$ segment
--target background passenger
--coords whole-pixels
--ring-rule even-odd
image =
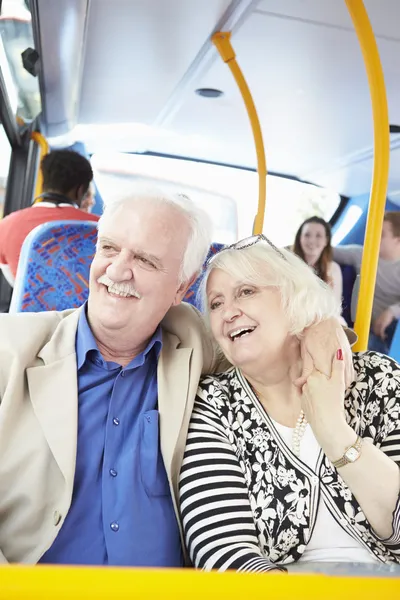
[[[233,368],[201,380],[194,406],[180,478],[180,506],[187,546],[194,566],[206,569],[264,572],[299,562],[400,563],[400,365],[391,359],[371,352],[354,354],[355,381],[346,392],[341,348],[338,342],[331,379],[314,369],[303,388],[294,384],[302,368],[301,337],[310,325],[339,314],[340,306],[331,289],[291,253],[272,248],[260,240],[249,247],[248,241],[215,255],[205,275],[206,305],[213,336]]]
[[[343,283],[341,270],[339,265],[333,261],[333,256],[331,242],[331,229],[329,224],[323,219],[317,216],[313,216],[302,223],[296,234],[293,248],[293,252],[314,269],[315,273],[326,283],[331,286],[337,299],[342,302]]]
[[[54,150],[43,158],[41,165],[43,180],[43,193],[32,206],[15,212],[0,220],[0,268],[8,282],[13,286],[17,270],[20,253],[24,241],[28,234],[37,226],[50,221],[67,220],[83,220],[98,221],[99,217],[95,215],[91,215],[81,209],[81,204],[87,193],[93,177],[93,172],[89,161],[81,155],[73,151],[67,150]]]
[[[385,212],[383,224],[373,302],[371,329],[368,345],[369,349],[384,353],[388,353],[397,323],[400,316],[400,211]],[[346,245],[333,248],[333,256],[339,263],[352,265],[359,275],[361,268],[363,245]]]

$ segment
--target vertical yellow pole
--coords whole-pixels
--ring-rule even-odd
[[[39,164],[42,159],[49,151],[49,146],[44,136],[38,132],[32,132],[31,136],[33,141],[39,145],[40,151],[40,159]],[[43,178],[42,173],[40,167],[39,168],[36,179],[35,191],[34,198],[38,197],[43,191]]]
[[[383,72],[376,41],[370,21],[362,0],[345,0],[357,34],[364,59],[369,85],[372,105],[374,132],[374,154],[373,173],[361,271],[360,289],[355,324],[355,329],[358,336],[358,341],[353,349],[360,352],[367,348],[379,254],[379,247],[385,207],[389,170],[389,159],[390,147],[388,109]]]
[[[256,234],[262,233],[263,229],[266,195],[266,181],[267,171],[265,154],[262,133],[257,113],[250,91],[239,66],[237,63],[235,53],[230,42],[231,32],[219,32],[213,35],[212,40],[224,62],[228,65],[238,86],[246,107],[252,129],[256,149],[257,159],[257,168],[259,180],[259,186],[258,209],[254,222],[253,233]]]

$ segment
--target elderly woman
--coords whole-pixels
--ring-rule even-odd
[[[254,236],[216,254],[208,266],[204,280],[206,306],[212,332],[220,348],[232,366],[223,373],[202,378],[191,421],[180,481],[181,513],[188,551],[195,566],[205,569],[265,572],[298,562],[400,563],[400,366],[390,358],[371,352],[354,354],[355,380],[346,392],[342,349],[338,347],[331,378],[315,370],[300,389],[295,383],[302,369],[299,338],[310,325],[340,314],[340,307],[331,289],[314,274],[306,264],[290,252],[277,250],[264,236]]]

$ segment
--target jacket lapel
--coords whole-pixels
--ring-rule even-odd
[[[77,412],[78,408],[77,393],[77,371],[75,351],[75,339],[80,310],[74,311],[63,318],[49,341],[43,348],[39,354],[39,358],[44,362],[40,365],[28,368],[26,372],[30,397],[35,413],[51,451],[66,481],[67,485],[72,487],[75,472],[77,437]]]
[[[170,479],[175,479],[171,475],[176,475],[176,471],[173,467],[173,460],[187,405],[190,369],[190,360],[193,352],[192,348],[177,348],[179,341],[177,337],[170,334],[163,334],[163,346],[158,365],[158,403],[160,418],[160,433],[161,449],[165,466]],[[177,482],[173,481],[174,487]]]

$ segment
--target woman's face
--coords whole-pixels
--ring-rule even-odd
[[[251,365],[252,372],[258,363],[261,370],[279,360],[282,360],[289,341],[293,339],[289,334],[289,323],[282,307],[281,297],[278,289],[271,287],[258,287],[253,284],[249,284],[244,281],[237,281],[234,277],[220,269],[214,269],[210,274],[207,283],[207,299],[212,333],[227,358],[233,365],[238,366],[245,370],[247,365]]]
[[[316,223],[308,223],[303,226],[300,238],[300,244],[306,259],[309,264],[314,264],[317,262],[328,243],[328,239],[326,233],[325,228],[322,224]]]

